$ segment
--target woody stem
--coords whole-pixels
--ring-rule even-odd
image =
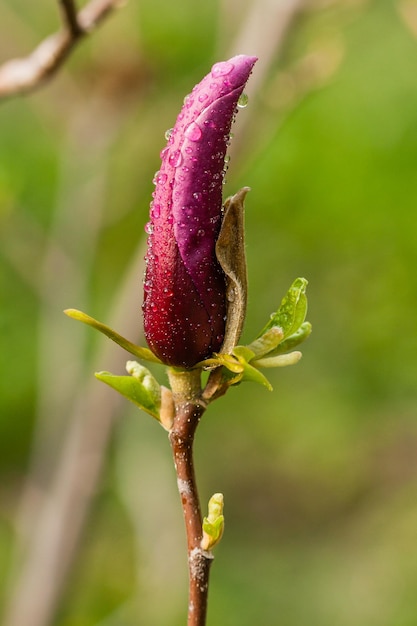
[[[181,372],[170,369],[169,375],[176,411],[174,423],[169,435],[177,477],[177,482],[182,504],[187,540],[189,583],[189,597],[187,626],[204,626],[206,622],[207,603],[210,566],[213,558],[211,553],[201,549],[202,532],[202,519],[194,469],[193,454],[193,447],[195,432],[201,417],[205,410],[205,405],[201,400],[200,371]]]

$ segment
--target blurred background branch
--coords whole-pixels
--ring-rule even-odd
[[[59,32],[48,37],[39,44],[31,54],[24,58],[10,60],[0,65],[0,98],[9,97],[25,93],[39,87],[56,73],[65,61],[80,39],[87,35],[94,29],[125,0],[92,0],[82,9],[77,13],[74,0],[59,0],[63,24],[63,29]]]

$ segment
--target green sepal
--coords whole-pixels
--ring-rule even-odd
[[[306,290],[308,282],[305,278],[297,278],[293,283],[284,297],[278,310],[272,315],[270,320],[257,337],[262,336],[273,327],[278,327],[282,329],[283,333],[283,340],[295,333],[300,327],[304,321],[307,311],[307,305]]]
[[[69,317],[82,322],[94,328],[102,333],[126,350],[128,352],[138,358],[156,363],[162,363],[149,349],[134,344],[109,327],[83,312],[76,309],[67,309],[63,312]]]
[[[144,367],[135,362],[129,361],[127,364],[127,370],[133,375],[129,376],[124,376],[114,375],[106,371],[95,373],[96,378],[107,384],[160,422],[161,394],[161,389],[159,384],[150,372]]]
[[[270,391],[273,389],[271,384],[262,372],[261,372],[255,367],[250,364],[242,358],[239,361],[243,368],[241,379],[243,381],[248,381],[255,382],[264,386]]]
[[[237,384],[244,381],[249,381],[258,383],[264,386],[269,390],[273,389],[267,378],[258,370],[248,362],[254,357],[254,353],[245,346],[237,346],[233,351],[231,355],[225,354],[215,354],[214,357],[204,362],[211,366],[217,366],[221,365],[234,375],[230,377],[225,375],[226,382],[230,386]]]

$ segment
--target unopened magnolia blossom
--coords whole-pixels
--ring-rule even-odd
[[[150,220],[146,229],[149,234],[143,305],[145,336],[152,351],[166,364],[188,368],[220,349],[224,338],[226,315],[226,292],[225,277],[215,255],[215,247],[222,221],[222,187],[225,169],[225,156],[230,137],[230,130],[237,104],[257,57],[239,55],[213,66],[210,73],[198,84],[186,98],[183,107],[169,136],[167,145],[161,152],[162,166],[155,176],[155,189],[151,205]]]

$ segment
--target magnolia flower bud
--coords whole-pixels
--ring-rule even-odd
[[[143,307],[145,336],[152,351],[166,364],[188,368],[219,350],[224,339],[226,310],[226,295],[225,276],[216,258],[215,247],[222,221],[222,185],[224,176],[226,152],[237,104],[256,59],[245,55],[239,55],[225,62],[216,63],[209,74],[188,95],[174,127],[169,136],[167,145],[161,153],[162,164],[155,176],[156,187],[151,205],[150,220],[146,228],[149,235],[144,288],[145,293]]]

